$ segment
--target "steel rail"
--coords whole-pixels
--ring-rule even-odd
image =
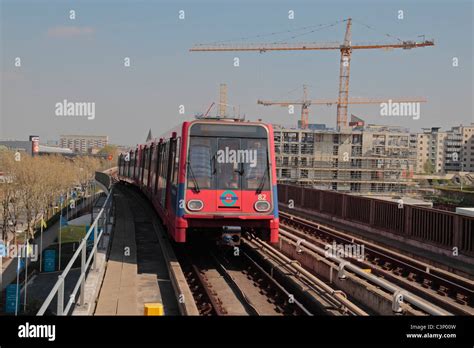
[[[349,270],[361,277],[391,293],[393,296],[394,307],[404,301],[405,301],[421,309],[427,313],[434,315],[452,315],[452,313],[448,312],[441,308],[433,305],[422,299],[414,294],[394,285],[387,281],[366,272],[361,268],[356,266],[350,262],[333,255],[327,255],[327,251],[308,242],[284,230],[280,229],[280,234],[287,238],[292,240],[299,245],[302,245],[325,258],[335,262],[339,267],[339,276],[343,278],[344,270]]]

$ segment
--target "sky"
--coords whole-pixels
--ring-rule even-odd
[[[295,125],[300,113],[298,107],[292,116],[285,107],[257,105],[257,100],[297,100],[302,98],[302,85],[307,84],[310,98],[338,98],[340,51],[238,52],[188,52],[194,44],[224,41],[234,44],[269,42],[342,42],[345,30],[344,18],[352,17],[352,43],[384,43],[411,40],[434,39],[436,46],[407,50],[357,50],[351,55],[350,97],[425,97],[429,102],[422,104],[420,118],[380,116],[380,105],[349,106],[349,112],[364,119],[366,123],[400,125],[417,132],[423,127],[448,127],[474,122],[473,103],[473,1],[428,1],[297,1],[167,1],[97,0],[93,1],[39,0],[0,0],[0,138],[23,140],[34,134],[40,136],[41,142],[58,139],[60,134],[108,135],[111,143],[131,146],[144,141],[151,127],[154,137],[199,113],[204,113],[212,102],[218,102],[220,82],[228,85],[228,103],[251,120],[259,118],[276,124]],[[95,103],[95,118],[57,116],[56,104],[64,101]],[[336,106],[311,106],[310,122],[336,126]],[[125,57],[130,57],[130,67],[123,66]],[[234,66],[234,57],[240,58],[239,67]],[[290,10],[294,11],[294,19],[287,18]],[[70,10],[75,11],[75,19],[70,19]],[[184,106],[185,114],[179,114],[180,105]],[[453,58],[457,58],[458,66],[453,67]],[[399,11],[403,11],[403,19],[399,19]],[[186,17],[179,18],[181,9]]]

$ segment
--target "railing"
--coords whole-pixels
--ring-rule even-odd
[[[328,254],[328,249],[321,248],[284,230],[280,230],[280,234],[294,241],[298,248],[301,244],[320,256],[336,262],[338,266],[338,277],[342,279],[346,278],[345,270],[351,271],[379,287],[388,291],[392,296],[392,310],[395,312],[401,312],[402,310],[401,303],[407,302],[415,306],[432,315],[450,315],[452,314],[439,307],[419,297],[414,294],[395,285],[386,280],[366,272],[366,271],[352,263],[332,254]],[[326,246],[330,246],[328,243]]]
[[[108,190],[110,189],[111,185],[111,180],[109,175],[105,173],[101,172],[96,172],[95,175],[95,180],[101,184]]]
[[[474,256],[474,217],[466,216],[436,209],[404,204],[402,200],[398,202],[385,201],[377,199],[357,196],[331,191],[315,189],[296,185],[278,184],[278,198],[281,203],[287,203],[291,200],[294,206],[368,226],[378,231],[382,230],[433,245],[440,248],[450,250],[458,249],[460,254]]]
[[[75,301],[77,294],[80,288],[79,303],[82,307],[84,304],[84,298],[86,274],[91,264],[93,269],[97,269],[96,264],[98,247],[99,241],[108,227],[110,216],[110,210],[112,203],[112,189],[108,195],[104,204],[94,221],[69,262],[63,272],[58,276],[58,280],[45,300],[37,314],[39,316],[43,316],[56,295],[57,298],[57,308],[56,315],[67,315]],[[64,305],[65,280],[72,267],[79,255],[81,255],[81,272],[67,303]],[[93,233],[93,248],[87,258],[87,242]]]

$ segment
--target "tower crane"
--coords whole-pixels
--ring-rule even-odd
[[[309,122],[309,105],[325,105],[330,106],[338,103],[338,100],[334,99],[308,99],[307,86],[303,84],[303,100],[282,100],[278,101],[260,100],[257,101],[258,104],[266,106],[276,105],[284,107],[287,107],[291,105],[301,105],[301,129],[307,129]],[[410,97],[405,98],[348,98],[347,104],[378,104],[388,102],[389,99],[393,102],[418,102],[422,103],[426,102],[426,98]]]
[[[344,20],[346,23],[346,29],[343,44],[333,43],[265,43],[240,45],[224,44],[195,45],[189,50],[192,52],[206,52],[253,51],[262,53],[269,51],[284,51],[307,50],[340,50],[339,93],[337,103],[337,125],[338,129],[347,125],[347,107],[349,100],[349,89],[350,67],[351,58],[353,50],[374,49],[410,49],[430,46],[434,46],[434,40],[424,40],[419,42],[413,41],[400,41],[395,43],[385,44],[352,44],[351,39],[352,17]],[[307,112],[307,106],[304,111]]]

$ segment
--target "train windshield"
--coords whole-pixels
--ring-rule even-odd
[[[241,126],[202,124],[195,124],[191,129],[187,170],[188,188],[197,190],[206,189],[224,190],[229,189],[262,191],[270,189],[268,142],[266,128],[259,126]]]

